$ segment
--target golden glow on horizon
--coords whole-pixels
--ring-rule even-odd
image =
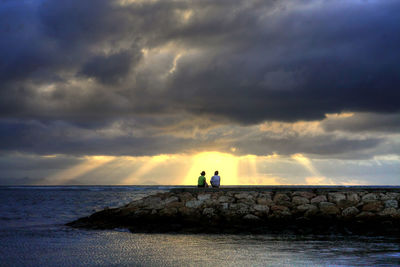
[[[217,152],[204,152],[193,156],[190,169],[182,183],[184,185],[197,185],[197,179],[200,175],[201,171],[205,170],[207,182],[209,183],[210,179],[214,174],[214,171],[218,170],[220,174],[221,178],[221,185],[236,185],[240,184],[238,178],[237,171],[238,173],[238,158],[230,154]]]

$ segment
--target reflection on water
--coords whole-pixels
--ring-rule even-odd
[[[93,190],[73,190],[57,189],[31,190],[14,188],[0,191],[0,266],[7,266],[175,266],[391,266],[400,265],[400,244],[397,239],[384,237],[379,238],[324,236],[224,235],[154,234],[133,234],[124,230],[108,231],[78,230],[63,226],[63,223],[81,216],[90,214],[93,209],[108,205],[119,205],[147,194],[140,190],[99,189]],[[147,192],[155,189],[150,187]]]

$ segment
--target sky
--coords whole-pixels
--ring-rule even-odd
[[[56,0],[0,0],[0,185],[142,184],[185,185],[196,184],[199,173],[205,169],[208,180],[216,169],[220,172],[222,185],[280,185],[399,185],[400,176],[400,2],[396,0],[248,0],[244,1],[228,0]]]

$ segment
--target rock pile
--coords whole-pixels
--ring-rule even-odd
[[[74,227],[92,228],[97,229],[128,228],[133,232],[171,232],[248,233],[288,232],[299,233],[338,233],[371,235],[375,234],[400,235],[400,211],[399,206],[400,192],[376,192],[349,190],[339,190],[335,192],[320,190],[260,190],[256,191],[224,190],[211,190],[193,189],[191,190],[178,190],[149,196],[116,209],[107,209],[68,224]]]

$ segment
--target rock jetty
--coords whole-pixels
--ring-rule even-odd
[[[400,190],[391,188],[349,187],[271,187],[251,188],[244,188],[203,189],[191,188],[177,188],[168,192],[155,194],[132,202],[122,207],[110,209],[106,209],[67,224],[72,227],[98,229],[127,228],[133,232],[177,232],[200,233],[284,233],[307,234],[330,234],[334,233],[370,235],[400,235]]]

